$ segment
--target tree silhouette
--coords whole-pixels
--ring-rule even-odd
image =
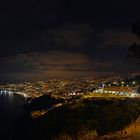
[[[137,91],[140,95],[140,85],[137,89]]]
[[[140,44],[134,43],[133,42],[132,46],[129,47],[129,50],[128,57],[134,57],[140,59]],[[132,24],[132,32],[136,34],[140,41],[140,22],[136,22]]]

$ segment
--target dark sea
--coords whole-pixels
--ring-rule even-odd
[[[26,136],[27,130],[26,126],[26,122],[24,122],[23,118],[24,114],[24,110],[23,106],[25,105],[26,101],[24,97],[17,95],[11,92],[10,92],[2,91],[4,92],[0,92],[0,140],[20,140],[25,138]]]

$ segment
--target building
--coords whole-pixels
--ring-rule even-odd
[[[104,93],[108,93],[117,94],[132,94],[136,93],[136,89],[131,87],[123,86],[107,86],[109,87],[104,87],[103,90]]]

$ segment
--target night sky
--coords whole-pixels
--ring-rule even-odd
[[[137,60],[129,59],[126,58],[129,46],[130,46],[135,42],[139,42],[137,36],[131,32],[132,24],[137,21],[140,21],[140,1],[136,0],[80,0],[82,1],[74,0],[5,0],[0,3],[0,65],[0,82],[40,80],[46,80],[52,78],[60,78],[89,77],[97,77],[101,78],[106,77],[124,75],[136,74],[140,72],[140,65],[137,65]]]

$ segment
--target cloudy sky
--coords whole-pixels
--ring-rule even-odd
[[[132,24],[140,20],[140,9],[138,0],[106,0],[80,0],[82,1],[74,0],[26,0],[22,1],[14,0],[6,0],[0,3],[0,16],[1,20],[0,25],[0,68],[0,82],[16,81],[45,80],[52,78],[66,78],[64,79],[75,77],[106,77],[139,73],[140,67],[137,63],[137,60],[129,59],[126,58],[129,46],[131,46],[133,42],[139,43],[137,36],[131,32]]]

